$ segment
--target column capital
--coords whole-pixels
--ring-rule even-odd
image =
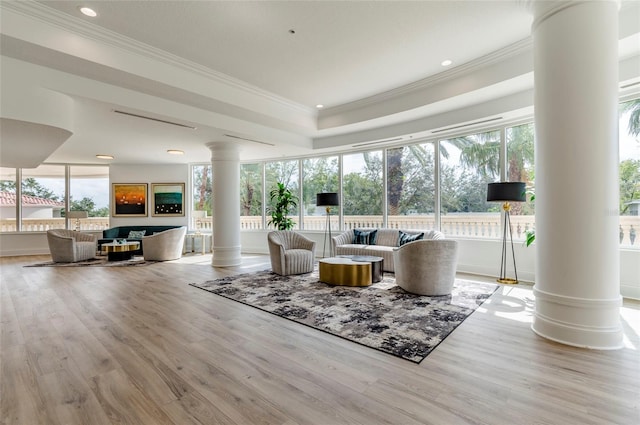
[[[224,141],[214,141],[206,143],[206,145],[212,153],[211,160],[239,160],[239,146],[232,142]]]
[[[532,14],[534,18],[532,25],[532,30],[534,30],[537,26],[548,18],[567,8],[587,4],[599,3],[604,4],[608,3],[615,4],[619,11],[621,3],[620,0],[601,0],[597,2],[594,2],[590,0],[519,0],[520,4]]]

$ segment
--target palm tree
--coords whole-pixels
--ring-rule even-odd
[[[621,113],[630,112],[629,120],[628,122],[629,134],[635,137],[640,136],[640,99],[636,99],[631,101],[624,103],[620,105]]]

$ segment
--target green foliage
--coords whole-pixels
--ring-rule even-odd
[[[320,158],[310,158],[303,161],[304,178],[303,191],[303,202],[306,214],[313,214],[312,205],[315,205],[317,193],[330,192],[339,192],[339,186],[338,163],[338,157],[324,157]]]
[[[629,112],[628,130],[628,134],[635,137],[640,136],[640,99],[636,99],[626,102],[620,105],[621,112]]]
[[[273,225],[278,230],[291,230],[295,226],[295,222],[287,216],[291,214],[291,209],[297,206],[298,198],[282,183],[278,181],[277,187],[270,192],[271,207],[269,207],[267,212],[272,216],[268,223],[269,225]]]
[[[206,211],[209,216],[211,215],[212,207],[212,174],[210,165],[193,166],[193,209],[201,211]]]
[[[628,203],[634,200],[640,200],[640,160],[626,159],[628,160],[621,161],[619,168],[620,212],[621,216],[627,213],[629,207]]]
[[[262,164],[242,164],[240,172],[240,198],[241,216],[258,216],[262,215]]]
[[[377,152],[369,152],[363,153],[363,158],[365,167],[362,171],[346,174],[343,178],[343,209],[344,215],[382,215],[383,209],[382,203],[384,186],[382,179],[382,156]]]
[[[62,197],[57,195],[51,190],[43,186],[33,177],[28,177],[23,179],[22,184],[22,194],[56,201],[60,201]],[[12,180],[2,180],[0,183],[0,190],[15,193],[16,189],[16,182]]]

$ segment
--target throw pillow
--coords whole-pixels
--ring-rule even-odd
[[[399,231],[399,246],[401,246],[407,243],[418,240],[422,240],[424,237],[424,233],[420,233],[412,235],[406,233],[402,231]]]
[[[143,230],[137,231],[132,230],[129,232],[128,239],[140,239],[145,235],[146,231],[147,230]]]
[[[353,244],[375,245],[377,238],[377,230],[366,231],[354,229],[354,233]]]

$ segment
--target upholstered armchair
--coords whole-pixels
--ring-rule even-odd
[[[55,262],[76,262],[95,258],[97,246],[97,236],[72,230],[58,229],[47,230],[47,238],[52,260]]]
[[[410,242],[399,247],[393,251],[395,267],[396,284],[408,292],[423,295],[437,296],[451,294],[455,278],[457,261],[457,241],[448,239],[440,239],[438,240],[421,240]]]
[[[309,273],[313,271],[315,256],[315,242],[298,233],[291,231],[273,231],[268,234],[268,243],[272,268],[273,272],[284,276],[298,274]]]
[[[170,229],[155,233],[151,235],[146,235],[142,237],[142,246],[143,256],[145,260],[154,261],[167,261],[181,258],[182,254],[184,241],[187,227],[182,227]]]

